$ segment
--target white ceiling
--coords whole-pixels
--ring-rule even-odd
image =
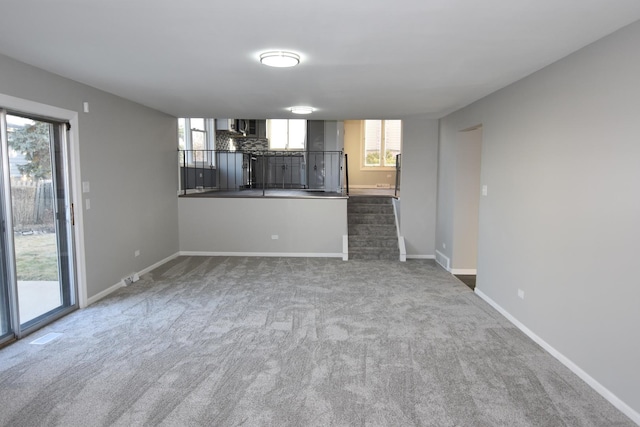
[[[285,108],[295,105],[311,105],[319,110],[308,118],[322,119],[393,118],[424,113],[438,118],[505,86],[640,18],[640,0],[623,0],[261,0],[1,0],[0,5],[0,53],[179,117],[283,118],[292,116]],[[291,69],[274,69],[261,65],[257,59],[259,52],[276,49],[293,50],[303,57],[300,65]]]

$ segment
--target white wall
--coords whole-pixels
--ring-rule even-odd
[[[84,241],[86,265],[87,293],[90,298],[109,288],[130,273],[140,271],[178,252],[176,154],[177,125],[175,118],[104,92],[0,55],[0,93],[7,95],[78,112],[81,180],[90,182],[90,193],[84,194],[85,199],[91,199],[91,209],[83,211]],[[90,113],[82,113],[84,101],[89,102]],[[141,250],[140,257],[134,257],[134,250]],[[76,200],[76,206],[82,206],[85,200]]]
[[[330,256],[342,256],[342,236],[347,234],[347,200],[342,198],[302,199],[270,198],[179,198],[179,221],[180,251],[190,253],[227,254],[252,254]],[[272,239],[272,235],[278,235],[278,240]]]
[[[640,55],[640,23],[636,23],[512,85],[442,119],[441,124],[441,146],[446,147],[456,143],[458,131],[477,124],[483,124],[481,183],[488,185],[488,195],[480,200],[479,249],[477,289],[581,370],[601,392],[612,392],[611,400],[640,423],[640,371],[636,363],[640,358],[640,341],[637,327],[640,322],[640,287],[634,271],[640,256],[640,149],[638,125],[640,114]],[[439,213],[446,213],[451,207],[451,200],[441,195]],[[440,167],[445,170],[453,168],[451,157],[442,155]],[[445,222],[439,222],[438,239],[447,234]],[[518,298],[518,289],[524,290],[525,299]]]
[[[401,163],[400,220],[401,233],[405,238],[407,257],[433,257],[435,253],[436,205],[438,162],[438,121],[421,116],[402,117],[403,123],[402,164]]]

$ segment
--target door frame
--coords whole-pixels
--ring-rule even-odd
[[[75,245],[74,250],[75,254],[76,280],[78,307],[82,309],[87,306],[87,291],[86,268],[84,233],[83,208],[82,188],[79,145],[79,115],[77,111],[69,110],[0,93],[0,106],[10,111],[47,118],[62,122],[69,122],[71,127],[67,134],[69,153],[68,157],[69,169],[69,181],[71,185],[69,192],[69,198],[74,207],[74,222],[73,231]]]

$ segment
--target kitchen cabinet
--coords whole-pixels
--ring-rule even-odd
[[[237,190],[245,188],[249,182],[248,169],[249,155],[241,152],[216,152],[216,178],[217,188],[221,190]]]
[[[284,189],[299,188],[306,188],[306,167],[304,154],[281,155],[273,154],[255,156],[253,167],[255,172],[254,179],[254,187],[258,188],[262,188],[264,183],[264,188],[280,188]]]
[[[243,132],[247,137],[266,138],[266,120],[244,119],[238,119],[235,127],[239,132]]]

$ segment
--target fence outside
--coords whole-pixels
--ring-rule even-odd
[[[11,178],[11,192],[13,216],[14,229],[18,232],[33,230],[46,231],[48,232],[53,231],[54,223],[54,199],[53,184],[51,180],[40,180],[36,181],[17,178]]]

